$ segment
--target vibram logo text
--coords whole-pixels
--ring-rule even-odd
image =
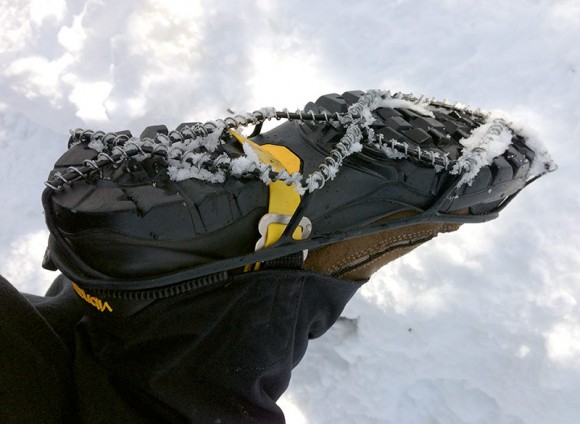
[[[91,305],[97,308],[101,312],[105,312],[103,311],[107,310],[111,313],[113,310],[110,305],[106,301],[104,302],[100,299],[87,293],[74,282],[72,284],[75,291],[81,298]]]

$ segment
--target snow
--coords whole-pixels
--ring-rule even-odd
[[[3,196],[0,272],[22,290],[42,294],[55,274],[39,269],[46,239],[39,193],[54,161],[66,147],[69,129],[78,127],[116,131],[129,128],[137,135],[146,126],[162,123],[173,129],[181,122],[202,122],[268,105],[293,110],[325,93],[373,88],[425,94],[505,113],[547,146],[560,168],[526,188],[494,222],[463,226],[458,232],[441,236],[380,271],[350,303],[338,324],[321,339],[313,341],[281,402],[290,423],[446,423],[573,424],[580,422],[580,285],[580,235],[578,231],[580,108],[580,8],[576,0],[535,1],[529,0],[498,1],[418,0],[289,2],[205,0],[188,1],[130,0],[121,3],[110,0],[62,1],[0,0],[0,143]]]
[[[501,155],[507,150],[511,143],[513,135],[508,125],[503,118],[496,117],[489,117],[484,124],[472,131],[469,137],[459,140],[464,149],[451,173],[457,173],[465,171],[460,182],[470,185],[482,167],[492,164],[493,159]]]
[[[373,106],[379,107],[402,108],[406,108],[416,112],[424,116],[434,117],[433,112],[427,108],[428,103],[425,98],[425,100],[417,103],[408,101],[403,99],[397,99],[389,96],[384,99]]]

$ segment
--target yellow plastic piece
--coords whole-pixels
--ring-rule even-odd
[[[229,131],[239,142],[249,144],[258,157],[261,162],[270,165],[274,171],[279,172],[284,169],[290,174],[300,171],[301,162],[299,157],[294,154],[291,150],[283,146],[269,144],[263,145],[259,145],[233,131]],[[288,186],[283,181],[276,181],[269,184],[269,197],[268,214],[274,214],[292,216],[300,204],[300,196],[293,185]],[[264,247],[270,246],[280,239],[287,225],[278,223],[271,223],[268,227],[265,237]],[[302,229],[299,225],[293,233],[294,240],[302,240]],[[259,264],[246,266],[246,271],[259,269]]]
[[[270,191],[268,213],[292,216],[300,203],[300,197],[294,188],[294,185],[289,186],[281,181],[274,181],[269,186],[269,193]],[[274,156],[290,174],[300,171],[300,159],[286,147],[274,145],[257,146],[266,151]],[[284,224],[273,223],[269,225],[266,237],[265,246],[266,248],[280,239],[286,227]],[[293,238],[300,241],[302,237],[302,229],[298,226],[293,234]],[[281,169],[272,168],[276,171],[280,171]]]

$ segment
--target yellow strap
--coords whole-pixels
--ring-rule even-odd
[[[294,154],[291,150],[283,146],[269,144],[263,145],[259,145],[237,133],[230,130],[231,133],[239,142],[248,144],[257,155],[260,161],[271,166],[274,171],[279,172],[285,169],[290,174],[300,171],[300,158]],[[269,184],[269,195],[268,214],[272,214],[283,215],[291,217],[299,206],[300,202],[300,196],[293,185],[288,186],[283,181],[276,181]],[[280,239],[287,225],[279,223],[269,223],[265,236],[264,247],[270,246]],[[299,225],[293,233],[294,240],[302,240],[302,229]],[[246,271],[259,269],[259,264],[246,266]]]
[[[300,204],[300,197],[293,185],[289,186],[281,181],[274,181],[269,186],[269,204],[268,213],[283,215],[292,216]],[[272,145],[264,145],[259,147],[277,158],[284,168],[291,174],[300,170],[300,159],[284,146]],[[286,227],[286,224],[273,223],[269,225],[265,242],[265,247],[272,245],[281,237]],[[299,225],[293,233],[293,238],[300,241],[302,237],[302,230]],[[273,169],[278,172],[283,169]]]

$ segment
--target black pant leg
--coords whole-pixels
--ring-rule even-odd
[[[80,298],[73,290],[71,282],[64,278],[57,279],[45,297],[23,296],[4,280],[0,280],[0,337],[1,341],[0,372],[1,422],[88,423],[112,422],[151,423],[191,422],[196,423],[283,423],[285,418],[275,402],[288,387],[292,369],[303,357],[309,340],[323,334],[335,321],[360,284],[299,271],[272,270],[238,275],[230,278],[224,286],[204,293],[193,292],[153,302],[138,312],[127,316],[101,311]]]
[[[28,299],[7,282],[4,278],[0,278],[0,423],[77,423],[76,410],[76,402],[72,369],[73,357],[65,341],[33,304],[37,300],[43,302],[47,307],[50,300],[33,296]],[[53,318],[69,319],[71,311],[65,307],[57,307],[52,314]],[[67,331],[70,339],[74,332],[74,326]]]
[[[335,322],[360,283],[339,280],[301,271],[283,271],[279,270],[242,274],[230,278],[225,286],[200,294],[193,292],[154,302],[142,310],[130,316],[116,316],[118,301],[109,300],[114,312],[102,311],[87,303],[87,315],[78,327],[75,373],[79,394],[81,413],[86,422],[100,422],[105,413],[126,417],[131,422],[254,423],[283,423],[285,418],[275,402],[288,387],[292,369],[304,355],[309,339],[320,336]]]

